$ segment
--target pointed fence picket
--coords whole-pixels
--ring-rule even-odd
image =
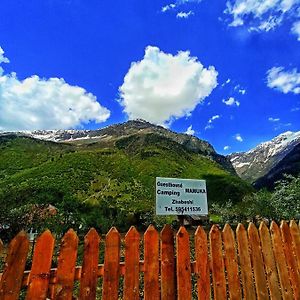
[[[175,265],[174,239],[174,233],[170,225],[165,225],[161,232],[161,300],[174,300],[176,296]]]
[[[283,221],[280,226],[282,237],[283,246],[286,260],[288,266],[290,278],[291,283],[294,294],[295,299],[300,299],[300,280],[298,267],[296,263],[296,259],[292,243],[292,240],[288,224],[284,221]]]
[[[29,278],[28,289],[27,288],[26,300],[29,299],[33,300],[44,299],[46,298],[49,285],[50,273],[51,266],[55,240],[50,231],[47,230],[37,239],[34,251],[31,270]]]
[[[278,226],[275,222],[272,222],[270,228],[272,239],[273,250],[276,263],[277,267],[282,297],[284,300],[288,300],[293,299],[293,295],[291,286],[290,282],[290,278],[286,262],[281,235],[280,230]]]
[[[7,300],[11,300],[18,299],[22,283],[23,274],[29,249],[29,241],[27,236],[25,232],[21,231],[11,242],[9,246],[8,254],[6,259],[5,266],[1,279],[0,286],[0,299]]]
[[[264,266],[258,231],[254,224],[250,222],[248,229],[249,244],[250,246],[251,259],[254,273],[255,283],[256,289],[257,299],[260,300],[268,299],[268,292]]]
[[[178,299],[189,300],[196,294],[199,299],[290,299],[300,299],[300,226],[294,221],[280,223],[280,227],[273,221],[269,229],[263,222],[258,228],[250,222],[247,231],[242,224],[238,225],[235,232],[227,223],[222,230],[214,224],[208,234],[200,225],[193,236],[182,226],[176,234],[168,224],[160,233],[151,225],[144,234],[143,239],[144,249],[141,248],[142,235],[132,226],[123,240],[116,228],[112,228],[107,234],[105,239],[101,239],[95,229],[91,229],[84,238],[83,249],[82,266],[76,266],[79,238],[71,228],[60,241],[57,268],[51,268],[52,262],[56,260],[53,256],[55,241],[50,231],[45,231],[37,240],[34,246],[31,266],[31,270],[24,272],[25,266],[29,264],[29,241],[25,232],[20,232],[9,244],[3,271],[0,275],[0,300],[17,300],[21,296],[27,300],[44,299],[73,299],[78,295],[79,300],[110,299],[138,300],[143,293],[145,299],[158,299],[167,300]],[[105,245],[104,264],[99,263],[99,251],[101,243]],[[191,259],[195,253],[195,260]],[[99,283],[100,276],[103,283]]]
[[[140,256],[139,252],[140,236],[139,232],[137,231],[135,227],[131,227],[127,233],[125,237],[125,265],[124,284],[123,288],[124,294],[124,300],[139,300],[139,264]]]
[[[56,280],[54,292],[54,299],[59,300],[65,299],[70,300],[72,299],[72,295],[74,282],[76,262],[77,254],[78,242],[78,238],[75,232],[71,229],[63,236],[58,259],[58,264],[56,276]]]
[[[192,292],[191,277],[190,249],[189,235],[186,229],[182,226],[181,226],[176,236],[176,240],[177,256],[176,254],[177,262],[176,266],[177,268],[177,287],[178,299],[181,300],[191,299]]]
[[[144,235],[144,300],[155,300],[160,298],[159,295],[160,292],[159,287],[159,235],[154,226],[150,225],[146,231]]]
[[[262,252],[264,261],[268,284],[270,292],[270,295],[272,299],[279,299],[281,298],[278,281],[278,277],[277,275],[275,263],[270,236],[269,231],[265,223],[261,223],[259,230]]]
[[[118,299],[119,281],[120,265],[119,267],[120,255],[120,236],[116,228],[111,228],[106,237],[105,246],[104,274],[103,279],[103,287],[102,300],[113,300]]]
[[[195,232],[195,245],[196,263],[196,267],[197,283],[198,299],[206,300],[210,299],[210,282],[209,261],[208,244],[207,239],[207,235],[203,228],[200,225]]]
[[[221,233],[219,229],[216,225],[213,225],[210,231],[209,236],[210,242],[211,264],[213,282],[213,286],[214,298],[218,300],[226,299],[226,282],[224,266],[223,253],[222,246]]]
[[[239,277],[239,270],[237,258],[235,242],[234,238],[234,234],[231,228],[228,224],[226,224],[223,230],[222,235],[225,253],[225,264],[227,273],[228,283],[228,287],[229,291],[230,299],[234,300],[237,299],[241,299],[241,293]]]
[[[96,299],[96,293],[98,277],[98,270],[99,248],[100,238],[96,230],[92,228],[84,238],[84,252],[83,263],[81,271],[80,286],[80,290],[79,299],[81,300]]]

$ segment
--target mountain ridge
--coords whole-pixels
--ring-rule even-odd
[[[223,166],[227,170],[234,174],[236,173],[231,163],[227,157],[217,153],[210,143],[195,136],[182,133],[178,133],[158,125],[156,125],[141,119],[131,120],[126,122],[114,124],[100,129],[92,130],[38,130],[30,131],[0,132],[0,136],[7,135],[27,136],[36,139],[61,143],[68,143],[78,145],[91,145],[96,143],[101,144],[104,146],[113,144],[118,140],[135,134],[146,135],[144,134],[154,133],[166,137],[175,142],[182,145],[187,149],[195,153],[201,154],[210,158]]]
[[[272,171],[273,172],[278,173],[276,170],[276,166],[290,154],[296,146],[297,147],[300,143],[300,131],[296,132],[288,131],[277,136],[271,140],[261,143],[252,149],[246,152],[233,153],[228,156],[238,175],[242,178],[254,184],[261,178],[272,178],[267,174]],[[266,184],[269,185],[266,180],[263,180]],[[285,167],[281,170],[288,169],[288,167]],[[262,186],[261,184],[256,186]],[[281,176],[277,176],[278,178]]]

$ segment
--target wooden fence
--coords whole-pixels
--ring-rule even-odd
[[[159,235],[153,226],[149,227],[142,237],[133,226],[122,241],[116,228],[112,228],[106,236],[104,244],[94,229],[90,230],[84,239],[84,249],[81,266],[76,266],[79,239],[71,228],[62,238],[57,261],[57,268],[52,268],[55,242],[51,232],[45,231],[37,240],[34,247],[31,267],[31,271],[24,271],[30,245],[25,232],[19,233],[10,243],[0,283],[0,299],[18,299],[21,293],[23,299],[77,299],[126,299],[130,300],[141,299],[181,299],[185,300],[194,299],[300,299],[300,230],[295,221],[281,223],[280,228],[274,221],[269,228],[262,222],[258,230],[251,222],[246,230],[242,224],[237,225],[236,233],[226,224],[222,231],[214,224],[208,234],[199,226],[194,234],[189,234],[184,227],[180,228],[176,235],[167,224]],[[99,255],[100,243],[105,246],[104,257],[104,264],[99,264]]]

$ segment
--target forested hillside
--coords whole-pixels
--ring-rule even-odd
[[[0,182],[1,226],[9,231],[16,231],[23,227],[51,227],[58,231],[71,226],[81,228],[93,226],[102,231],[106,231],[110,226],[115,225],[124,230],[133,224],[140,226],[147,225],[151,222],[160,221],[154,216],[155,198],[155,176],[203,179],[207,180],[208,197],[209,203],[223,203],[229,200],[236,203],[253,190],[250,186],[210,157],[199,153],[166,136],[152,132],[120,136],[112,143],[103,144],[98,142],[88,143],[58,143],[40,140],[22,136],[6,134],[0,137]]]

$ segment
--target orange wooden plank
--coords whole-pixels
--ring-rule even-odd
[[[207,236],[203,228],[200,225],[195,232],[195,247],[196,265],[197,283],[198,295],[198,299],[206,300],[210,299],[210,279],[209,266],[208,245]]]
[[[98,270],[99,248],[100,238],[97,232],[94,228],[91,228],[87,234],[84,239],[84,250],[83,263],[81,272],[80,287],[79,299],[82,300],[96,299],[96,293],[98,277]]]
[[[238,250],[240,263],[241,274],[241,278],[243,289],[243,294],[244,298],[248,300],[252,300],[256,299],[256,297],[253,280],[252,270],[250,256],[249,251],[249,247],[247,233],[245,228],[242,224],[238,224],[236,231],[236,237],[238,246]]]
[[[119,266],[120,258],[120,236],[116,228],[112,227],[106,236],[105,245],[104,273],[103,282],[102,300],[118,300],[119,278],[120,270]]]
[[[27,256],[29,249],[29,241],[25,232],[21,231],[10,243],[3,273],[0,284],[0,300],[12,300],[19,299],[19,294],[21,287],[23,274],[25,267]]]
[[[123,290],[124,292],[123,299],[128,300],[139,300],[139,251],[140,235],[136,228],[132,226],[127,233],[125,237],[125,268],[124,285]]]
[[[267,285],[266,275],[265,273],[263,259],[261,250],[259,237],[257,229],[253,223],[250,223],[248,229],[248,233],[250,249],[251,249],[251,259],[253,267],[257,297],[258,300],[263,299],[269,299]]]
[[[146,231],[144,235],[144,294],[144,300],[155,300],[160,298],[159,283],[159,235],[154,226],[150,225]]]
[[[226,224],[223,230],[222,235],[223,242],[225,253],[225,264],[227,272],[228,285],[230,298],[231,299],[235,300],[236,299],[241,299],[242,296],[241,291],[239,275],[239,270],[238,266],[236,249],[235,242],[234,234],[229,224]]]
[[[213,283],[214,295],[214,299],[226,299],[227,296],[226,291],[226,287],[225,270],[223,257],[222,250],[222,245],[221,234],[217,226],[213,225],[209,233],[210,243],[211,263]]]
[[[279,287],[279,283],[277,273],[274,257],[272,245],[269,231],[265,223],[261,222],[259,229],[260,238],[261,242],[261,246],[264,260],[265,267],[271,299],[281,299],[281,295]]]
[[[165,225],[161,233],[161,291],[161,300],[174,300],[176,296],[175,268],[175,263],[174,240],[174,233],[170,225]]]
[[[290,222],[290,231],[292,239],[294,252],[296,256],[297,263],[299,272],[300,272],[300,231],[295,221],[293,220],[291,221]]]
[[[279,281],[280,283],[282,296],[284,300],[289,300],[293,299],[293,295],[292,290],[290,283],[287,265],[286,263],[280,231],[278,225],[274,222],[272,222],[270,228],[272,241],[275,260],[277,266]]]
[[[177,292],[179,300],[184,300],[191,299],[192,295],[191,274],[190,248],[189,241],[189,235],[185,228],[186,227],[181,226],[176,236],[176,243],[177,253],[176,257],[177,261],[176,265],[177,275]]]
[[[72,298],[73,289],[74,283],[75,270],[77,254],[78,244],[78,239],[77,235],[73,229],[70,229],[64,236],[61,242],[60,251],[58,259],[58,263],[57,272],[56,278],[57,278],[54,290],[54,299],[60,300],[61,299],[67,300]]]
[[[53,252],[54,248],[55,240],[50,231],[48,230],[38,237],[34,249],[32,265],[31,270],[29,277],[29,283],[26,296],[26,300],[31,300],[38,299],[42,300],[47,298],[47,294],[50,276],[50,272]]]
[[[284,221],[283,221],[280,226],[282,239],[284,247],[283,247],[287,264],[288,265],[289,275],[295,299],[300,299],[300,281],[299,272],[296,261],[293,249],[292,240],[288,224]]]

